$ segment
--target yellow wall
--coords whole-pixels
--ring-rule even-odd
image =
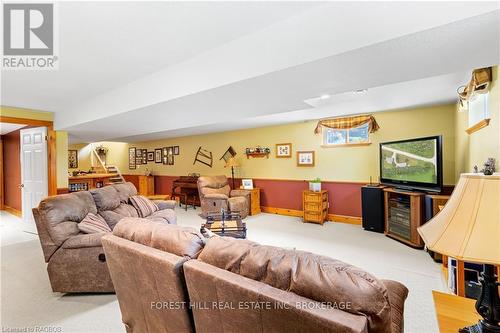
[[[146,148],[151,152],[156,148],[176,145],[180,146],[180,155],[175,157],[175,166],[169,166],[150,162],[146,165],[142,165],[136,170],[128,170],[128,147],[125,143],[110,149],[107,163],[118,165],[123,174],[143,174],[147,168],[157,175],[168,175],[177,176],[195,172],[205,175],[225,174],[230,176],[230,170],[225,169],[223,161],[219,160],[228,147],[232,146],[237,152],[237,159],[242,166],[236,170],[236,176],[241,177],[280,179],[310,179],[318,177],[324,180],[368,182],[371,175],[375,182],[379,174],[378,158],[380,142],[442,134],[444,138],[444,184],[454,184],[455,172],[455,139],[454,135],[455,113],[455,106],[451,104],[433,107],[376,113],[375,116],[380,126],[380,130],[371,135],[372,144],[368,146],[352,147],[321,148],[322,136],[313,134],[317,121],[312,121],[292,124],[178,138],[149,142],[130,144],[131,147]],[[296,167],[296,150],[314,150],[316,154],[316,167]],[[255,158],[247,159],[244,154],[245,147],[267,146],[272,149],[269,159]],[[194,157],[199,146],[213,152],[213,168],[197,163],[193,165]],[[293,143],[293,158],[275,158],[275,143]],[[104,143],[105,147],[113,143]]]
[[[41,111],[22,108],[13,107],[5,106],[0,106],[0,114],[3,116],[9,117],[22,118],[38,120],[49,121],[53,121],[54,117],[52,112]]]
[[[499,169],[500,149],[500,82],[498,76],[499,65],[493,68],[493,78],[489,94],[488,105],[491,118],[490,125],[470,135],[465,132],[468,126],[468,116],[467,112],[457,113],[455,128],[456,128],[456,153],[458,158],[456,165],[456,176],[463,172],[472,172],[475,165],[482,169],[484,163],[488,158],[492,157],[497,160],[497,170]]]
[[[68,147],[69,150],[78,150],[78,169],[69,169],[70,172],[77,170],[86,171],[90,170],[94,166],[98,166],[98,162],[92,153],[92,148],[101,145],[101,144],[109,149],[108,151],[106,160],[108,165],[113,165],[117,166],[121,169],[122,173],[128,173],[128,164],[122,162],[128,153],[128,143],[112,142],[95,142],[97,143],[86,144],[88,143],[78,144],[70,144]]]

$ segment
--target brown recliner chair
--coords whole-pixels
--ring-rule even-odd
[[[184,280],[183,265],[186,261],[196,258],[204,245],[204,237],[194,228],[166,224],[158,221],[135,218],[124,218],[116,226],[112,233],[105,235],[102,240],[108,264],[115,288],[122,316],[122,320],[128,333],[141,333],[194,332],[194,326],[189,306],[189,298]]]
[[[206,217],[209,213],[220,213],[223,208],[225,211],[238,212],[243,219],[248,216],[250,204],[250,192],[243,190],[231,190],[227,177],[222,175],[223,176],[203,176],[198,178],[197,184],[201,203],[202,217]]]
[[[48,264],[47,269],[53,292],[113,292],[114,290],[105,259],[104,251],[101,244],[101,239],[104,233],[82,234],[79,230],[77,224],[89,213],[97,214],[97,208],[90,192],[86,191],[49,197],[42,200],[38,207],[32,209],[45,260]]]

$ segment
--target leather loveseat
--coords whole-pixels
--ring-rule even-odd
[[[143,226],[128,217],[119,222],[113,233],[103,236],[103,243],[127,332],[305,332],[348,332],[403,333],[403,306],[409,290],[401,283],[390,280],[380,280],[360,269],[334,259],[309,253],[262,245],[246,240],[215,236],[201,243],[201,237],[195,229],[143,221]]]
[[[48,264],[47,269],[53,292],[114,292],[101,242],[104,233],[98,233],[86,234],[79,231],[78,223],[83,220],[88,213],[99,214],[104,218],[111,229],[124,217],[138,216],[137,212],[133,206],[127,203],[129,197],[138,193],[132,183],[125,183],[108,186],[98,189],[54,196],[43,199],[37,208],[32,209],[45,260]],[[176,218],[174,210],[175,202],[157,201],[160,210],[147,218],[166,223],[176,224]]]

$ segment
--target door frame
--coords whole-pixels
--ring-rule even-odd
[[[26,118],[8,117],[0,115],[0,122],[20,124],[24,124],[28,126],[43,126],[47,127],[47,147],[48,175],[48,196],[57,195],[57,173],[56,150],[56,134],[53,128],[53,121],[38,120]],[[3,202],[3,196],[2,199]]]

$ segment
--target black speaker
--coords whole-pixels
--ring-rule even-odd
[[[362,202],[362,225],[365,230],[377,232],[384,232],[384,227],[385,223],[384,218],[384,198],[383,187],[367,186],[363,186],[361,190]]]

